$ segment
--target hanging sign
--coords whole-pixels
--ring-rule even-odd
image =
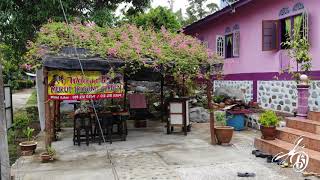
[[[84,77],[81,71],[48,71],[48,100],[82,100],[97,99],[120,98],[124,98],[123,78],[121,74],[111,76],[109,75],[102,75],[102,73],[98,71],[88,71],[84,72]]]

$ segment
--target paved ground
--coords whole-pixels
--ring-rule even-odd
[[[267,163],[265,159],[257,158],[250,154],[253,147],[253,138],[260,133],[252,130],[239,132],[235,132],[231,146],[212,146],[209,142],[209,133],[208,124],[195,124],[191,133],[185,136],[179,134],[167,135],[163,132],[163,128],[157,124],[149,124],[154,127],[146,129],[129,129],[129,134],[127,141],[117,142],[105,145],[91,144],[87,147],[86,145],[77,146],[73,146],[72,139],[72,129],[64,129],[60,137],[62,139],[54,143],[53,145],[57,151],[57,156],[58,160],[52,163],[41,163],[37,155],[30,157],[22,157],[14,164],[13,169],[16,179],[31,180],[112,180],[116,173],[121,180],[153,180],[157,179],[178,180],[241,180],[245,179],[266,180],[302,180],[304,179],[300,174],[294,173],[292,169],[283,169],[274,164]],[[237,177],[237,172],[252,172],[256,173],[256,178],[241,178]],[[109,149],[116,172],[113,171],[112,166],[107,156],[107,148]],[[37,149],[37,154],[42,150]]]
[[[28,99],[32,93],[34,89],[25,89],[21,90],[13,94],[12,93],[13,110],[14,112],[19,109],[23,108],[25,106]]]

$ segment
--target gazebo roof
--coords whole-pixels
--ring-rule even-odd
[[[63,53],[58,55],[47,55],[42,58],[43,67],[47,68],[49,70],[64,70],[68,71],[69,70],[80,71],[81,67],[79,61],[80,60],[82,66],[85,71],[97,71],[108,72],[112,68],[119,68],[125,65],[125,61],[120,59],[114,58],[89,57],[86,57],[81,54],[79,60],[74,54]],[[148,81],[160,81],[162,75],[158,72],[154,72],[152,68],[144,68],[127,78],[127,80]],[[147,63],[152,63],[152,61],[147,61]]]
[[[42,62],[43,60],[43,66],[49,69],[73,70],[81,70],[81,67],[78,58],[74,57],[62,56],[50,56],[52,55],[43,57]],[[111,58],[106,59],[98,57],[91,57],[89,58],[80,58],[80,61],[84,70],[88,70],[93,71],[93,70],[100,71],[107,71],[112,67],[120,67],[124,65],[124,61],[119,59]]]

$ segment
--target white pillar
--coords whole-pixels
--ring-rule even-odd
[[[42,131],[44,131],[45,127],[45,120],[44,103],[44,92],[43,90],[44,86],[43,81],[44,83],[43,74],[43,69],[38,69],[36,73],[36,80],[37,98],[38,110],[40,125]]]

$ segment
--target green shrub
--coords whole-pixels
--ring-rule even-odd
[[[34,90],[31,95],[28,99],[27,102],[27,106],[36,105],[37,105],[37,95],[36,90]]]
[[[24,130],[23,131],[24,135],[27,137],[28,141],[30,141],[33,135],[33,133],[35,129],[28,127]]]
[[[38,121],[39,117],[38,112],[38,106],[36,105],[29,105],[31,106],[27,106],[26,109],[27,115],[29,120],[32,121]]]
[[[219,96],[213,96],[213,101],[216,103],[220,103],[224,101],[227,97],[222,95],[217,95]]]
[[[213,114],[215,115],[215,119],[219,125],[224,126],[226,126],[227,122],[226,121],[226,113],[222,111],[217,111]]]
[[[27,114],[26,111],[19,111],[15,113],[14,116],[13,128],[16,129],[26,129],[28,126],[30,122],[30,119],[29,119]]]
[[[265,112],[261,114],[259,121],[260,124],[264,126],[269,127],[278,125],[279,121],[279,119],[274,111],[270,110],[269,110],[265,111]]]
[[[17,80],[16,82],[17,84],[15,88],[18,90],[21,89],[34,87],[32,86],[34,85],[32,80]]]
[[[51,146],[47,146],[47,150],[46,148],[48,154],[50,154],[48,155],[52,157],[56,155],[56,150]]]

